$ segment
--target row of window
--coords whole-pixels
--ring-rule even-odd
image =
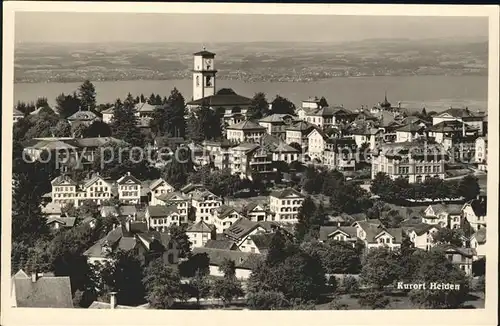
[[[121,190],[138,190],[138,186],[136,185],[132,186],[122,185],[118,188]]]
[[[122,196],[127,197],[138,197],[139,195],[138,191],[123,191],[122,194]]]
[[[172,222],[171,221],[177,221],[183,222],[185,217],[173,215],[169,217],[171,218],[151,218],[151,224],[154,225],[159,225],[172,224]],[[172,220],[170,221],[168,220]]]

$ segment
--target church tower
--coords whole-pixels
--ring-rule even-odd
[[[193,77],[193,101],[203,98],[208,96],[215,95],[216,89],[216,75],[217,71],[214,66],[214,61],[215,53],[208,52],[204,47],[203,51],[198,52],[193,54],[194,58]]]

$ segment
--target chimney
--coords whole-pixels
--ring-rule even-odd
[[[37,272],[33,272],[31,275],[31,279],[33,283],[36,283],[39,278],[39,274]]]
[[[132,174],[129,172],[127,172],[127,175],[130,176]]]
[[[117,304],[116,303],[116,296],[117,292],[110,292],[110,309],[115,309]]]

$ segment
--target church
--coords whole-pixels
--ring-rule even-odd
[[[215,54],[204,49],[193,54],[194,58],[193,75],[193,100],[187,103],[187,108],[191,110],[199,107],[205,105],[216,111],[223,112],[224,122],[228,125],[236,124],[246,120],[246,113],[250,106],[252,99],[236,94],[232,89],[224,88],[217,91],[216,84],[216,77],[217,71],[214,64]]]

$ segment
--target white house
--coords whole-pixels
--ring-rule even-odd
[[[132,204],[140,204],[141,191],[142,183],[128,172],[125,176],[117,180],[118,190],[118,194],[119,198],[123,203]]]
[[[314,125],[305,121],[299,121],[292,125],[285,127],[285,135],[286,143],[289,144],[295,143],[299,144],[303,148],[308,147],[308,135],[315,127]]]
[[[403,230],[400,228],[384,228],[382,224],[379,220],[368,220],[366,221],[358,221],[353,223],[353,226],[356,227],[357,235],[356,235],[364,244],[366,249],[377,248],[386,246],[390,249],[396,249],[401,247],[402,242]]]
[[[428,250],[435,245],[433,238],[434,234],[440,229],[435,225],[425,224],[421,224],[411,228],[408,232],[409,238],[416,248],[424,250]]]
[[[263,203],[253,202],[246,206],[245,209],[246,215],[248,219],[255,222],[266,221],[267,219],[268,212],[268,208]]]
[[[438,204],[434,204],[428,206],[424,212],[424,216],[422,218],[422,223],[433,225],[437,225],[441,227],[459,228],[461,223],[461,213],[462,205],[448,204],[450,205]]]
[[[180,215],[175,204],[169,206],[149,206],[146,208],[145,217],[148,228],[153,229],[160,232],[167,232],[168,227],[173,225],[178,226],[184,223],[187,223],[187,219],[184,218],[184,216]]]
[[[239,123],[231,125],[226,128],[226,138],[231,141],[238,142],[245,142],[258,143],[260,139],[266,132],[266,128],[252,121],[246,120]]]
[[[316,158],[321,160],[323,156],[323,152],[325,151],[325,145],[328,138],[323,132],[316,128],[315,128],[307,135],[308,143],[307,152],[310,157],[312,158]]]
[[[261,253],[266,253],[269,244],[270,238],[262,239],[252,239],[251,236],[264,234],[273,233],[272,229],[262,223],[253,222],[243,217],[233,223],[233,225],[224,231],[224,236],[228,239],[234,242],[237,249],[244,252]]]
[[[182,219],[187,221],[188,216],[191,205],[191,199],[186,195],[178,191],[168,192],[156,196],[157,205],[165,205],[169,206],[171,205],[175,205],[180,216],[182,216]]]
[[[278,221],[292,223],[298,223],[298,212],[304,200],[304,196],[299,192],[291,188],[287,188],[287,189],[275,191],[272,192],[269,197],[270,201],[270,210],[272,214],[272,221]]]
[[[204,221],[210,224],[214,224],[213,221],[213,211],[222,205],[222,199],[218,196],[207,190],[200,191],[193,191],[191,194],[192,202],[192,206],[195,211],[195,221]]]
[[[336,226],[321,226],[319,232],[319,242],[325,242],[329,240],[346,242],[351,244],[351,245],[355,246],[357,239],[357,231],[356,227],[348,227],[344,226],[340,227]]]
[[[222,233],[239,219],[242,218],[247,218],[243,214],[234,208],[227,205],[221,205],[213,210],[213,214],[212,221],[215,226],[218,233]]]
[[[102,115],[102,121],[108,124],[110,124],[113,118],[114,114],[114,109],[115,108],[111,107],[107,109],[102,111],[101,113]]]
[[[186,234],[190,242],[191,242],[192,248],[204,247],[208,241],[216,239],[216,230],[214,226],[203,221],[200,221],[194,224],[193,224],[186,229]]]
[[[487,213],[486,209],[487,207],[485,199],[474,199],[462,206],[462,214],[464,218],[468,221],[473,229],[476,230],[486,227],[487,222],[486,221]]]
[[[175,188],[166,182],[163,178],[160,178],[155,180],[151,183],[149,187],[151,192],[151,196],[150,205],[154,206],[155,205],[159,205],[160,201],[157,197],[161,195],[166,193],[170,193],[175,191]]]
[[[475,163],[478,164],[478,168],[482,170],[487,170],[487,152],[488,154],[487,147],[488,143],[487,136],[483,137],[480,137],[476,139],[475,146]]]
[[[409,123],[396,129],[396,142],[411,142],[423,136],[424,135],[425,127],[419,124],[415,123]]]

